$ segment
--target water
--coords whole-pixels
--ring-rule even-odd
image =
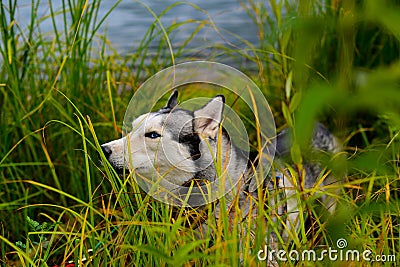
[[[161,18],[161,22],[166,29],[174,23],[178,23],[192,20],[193,22],[187,23],[175,30],[171,36],[173,48],[178,48],[193,32],[201,21],[208,21],[208,25],[203,28],[189,45],[189,47],[211,47],[216,44],[229,45],[233,44],[243,48],[243,39],[255,45],[258,43],[258,31],[256,26],[248,15],[239,1],[233,0],[224,0],[220,1],[214,0],[207,1],[201,0],[194,0],[194,1],[177,4]],[[159,14],[169,6],[177,1],[165,0],[144,0],[140,1],[124,0],[112,12],[106,20],[100,31],[101,33],[107,31],[107,37],[114,47],[119,53],[124,54],[135,51],[150,26],[155,20],[154,16],[147,10],[146,5],[156,14]],[[31,0],[18,1],[17,22],[24,28],[29,22]],[[115,1],[102,1],[100,8],[100,16],[104,15],[111,9]],[[41,1],[38,15],[44,17],[50,13],[48,1]],[[50,19],[45,19],[40,25],[41,32],[53,32],[53,27]],[[61,1],[52,1],[55,10],[61,10]],[[62,24],[62,17],[60,14],[56,19],[61,26]],[[218,33],[210,23],[210,17],[218,30]]]

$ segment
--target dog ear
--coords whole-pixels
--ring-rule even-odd
[[[172,109],[177,106],[178,91],[176,90],[174,90],[168,100],[167,104],[161,109]]]
[[[208,137],[214,139],[217,137],[220,123],[221,123],[224,106],[225,99],[223,95],[219,95],[215,97],[202,107],[194,112],[194,128],[195,132],[204,137]]]

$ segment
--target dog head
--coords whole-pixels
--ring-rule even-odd
[[[101,147],[106,158],[116,171],[134,171],[137,175],[150,180],[161,179],[174,185],[182,185],[200,173],[213,170],[213,158],[215,158],[216,147],[224,106],[224,97],[220,95],[215,97],[199,109],[192,111],[179,108],[177,100],[179,93],[175,90],[171,95],[166,105],[156,112],[151,112],[140,116],[133,121],[131,131],[123,138],[103,144]],[[215,169],[213,174],[208,174],[207,177],[215,176]]]

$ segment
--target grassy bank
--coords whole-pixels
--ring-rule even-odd
[[[19,0],[0,4],[0,142],[0,265],[49,266],[90,257],[86,251],[93,249],[93,266],[155,266],[186,265],[256,266],[263,263],[256,258],[261,245],[261,239],[252,244],[250,238],[237,230],[228,229],[225,221],[218,223],[208,218],[214,237],[206,234],[200,238],[194,227],[188,227],[197,213],[173,209],[140,193],[132,175],[121,179],[107,166],[103,166],[99,157],[99,144],[121,136],[122,119],[129,100],[144,79],[172,64],[194,59],[227,60],[234,62],[251,62],[256,71],[242,67],[242,71],[250,75],[266,96],[273,110],[278,128],[286,125],[295,129],[295,139],[301,149],[315,120],[323,121],[342,141],[345,161],[333,160],[328,163],[343,179],[336,216],[315,220],[310,232],[303,228],[299,233],[290,233],[292,242],[281,245],[284,250],[324,249],[324,244],[334,247],[338,238],[346,238],[349,249],[372,250],[372,255],[395,255],[399,260],[400,240],[399,234],[400,126],[400,51],[400,5],[394,1],[366,1],[357,4],[352,1],[292,1],[270,1],[266,4],[251,0],[242,3],[248,14],[258,26],[260,43],[257,47],[248,43],[245,48],[210,44],[204,57],[189,57],[186,48],[197,31],[180,47],[171,47],[169,37],[187,23],[195,23],[199,30],[206,25],[214,27],[210,20],[161,25],[157,17],[135,52],[129,55],[120,55],[107,40],[107,34],[100,34],[99,29],[112,11],[100,18],[99,6],[91,1],[64,1],[62,10],[54,10],[49,0],[50,16],[42,17],[38,12],[39,1],[32,1],[31,21],[22,29],[15,17]],[[305,214],[318,213],[307,191],[298,191]],[[274,226],[267,214],[261,214],[260,219],[247,224],[260,224],[264,217],[269,222],[258,229],[257,236]],[[52,21],[52,32],[42,32],[38,26],[44,20]],[[301,168],[301,155],[292,152],[294,162]],[[323,266],[347,263],[326,261],[315,263]],[[303,262],[286,262],[285,265],[308,265]],[[367,262],[353,262],[356,266],[376,264]],[[174,4],[164,12],[174,12]],[[239,245],[240,236],[246,241]],[[150,51],[155,42],[157,49]]]

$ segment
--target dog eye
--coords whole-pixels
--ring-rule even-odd
[[[145,133],[145,137],[149,138],[154,139],[161,137],[162,136],[158,133],[153,131],[154,132]]]

